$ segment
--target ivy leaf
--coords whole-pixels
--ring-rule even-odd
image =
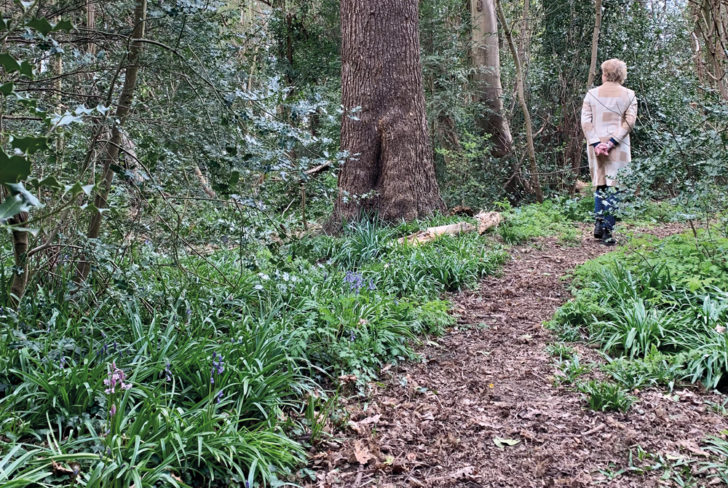
[[[35,30],[44,36],[48,34],[53,31],[53,26],[49,23],[47,19],[43,18],[36,18],[29,20],[26,24],[27,26]]]
[[[33,69],[31,64],[30,64],[26,61],[22,61],[18,70],[20,74],[24,75],[29,78],[33,78]]]
[[[14,86],[13,82],[10,82],[0,85],[0,93],[4,96],[8,96],[13,92]]]
[[[17,155],[10,157],[0,148],[0,183],[14,183],[28,176],[30,172],[30,162],[24,157]]]
[[[20,70],[20,65],[10,54],[6,53],[0,53],[0,66],[3,66],[8,73],[11,73]]]
[[[74,27],[71,21],[67,19],[65,19],[58,22],[53,26],[53,31],[57,31],[61,30],[66,32],[70,32]]]
[[[20,0],[20,3],[24,10],[25,12],[35,4],[35,1],[26,1]]]

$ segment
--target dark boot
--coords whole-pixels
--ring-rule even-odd
[[[601,239],[602,243],[606,246],[613,246],[617,243],[616,242],[615,238],[613,237],[611,229],[609,229],[605,227],[602,231],[602,235]]]
[[[602,239],[604,232],[604,224],[603,219],[599,218],[597,218],[595,224],[593,235],[595,239]]]

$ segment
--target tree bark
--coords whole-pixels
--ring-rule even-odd
[[[96,27],[96,9],[95,0],[86,0],[86,25],[89,30],[89,35],[94,35]],[[92,56],[96,56],[96,46],[94,41],[90,40],[86,46],[86,52]]]
[[[108,208],[108,197],[110,192],[114,174],[112,166],[118,162],[119,154],[122,143],[122,132],[121,128],[130,111],[133,100],[139,68],[139,62],[143,44],[138,40],[143,38],[145,29],[147,4],[147,0],[137,0],[133,16],[134,27],[127,56],[127,66],[125,70],[125,79],[115,113],[115,122],[111,130],[110,141],[105,143],[101,158],[103,165],[101,187],[95,196],[94,203],[97,211],[92,215],[87,233],[87,239],[95,239],[99,237],[102,218],[101,210]],[[76,282],[84,282],[90,272],[90,263],[87,258],[79,263]]]
[[[28,231],[12,229],[12,240],[14,255],[14,270],[10,288],[10,306],[17,306],[25,292],[28,280],[27,255],[29,244]],[[10,219],[8,223],[13,226],[23,227],[28,219],[28,212],[21,212]]]
[[[512,55],[514,59],[518,96],[521,107],[523,111],[530,165],[530,189],[539,202],[543,202],[543,195],[540,183],[535,152],[532,123],[529,110],[525,98],[525,94],[523,73],[517,49],[513,41],[512,35],[500,2],[499,0],[495,0],[497,9],[498,16],[502,25],[504,34],[507,40]]]
[[[488,113],[479,118],[479,124],[486,133],[491,134],[494,145],[493,154],[499,158],[511,152],[512,138],[508,122],[503,113],[502,88],[500,70],[498,28],[494,0],[471,0],[472,48],[472,54],[473,64],[476,69],[474,77],[480,102],[486,105],[489,109]]]
[[[338,185],[339,193],[329,228],[334,229],[343,221],[357,220],[364,213],[376,214],[384,220],[416,219],[445,209],[436,180],[426,117],[420,58],[418,27],[418,0],[342,0],[340,6],[342,37],[342,103],[346,111],[343,117],[341,131],[341,148],[350,154],[339,174]]]
[[[700,74],[706,75],[707,80],[720,94],[724,100],[728,100],[728,58],[726,54],[728,50],[728,4],[723,0],[701,0],[700,3],[691,3],[695,24],[695,32],[702,42],[703,46],[703,55],[701,60],[698,47],[697,62],[702,64],[702,69],[698,70]]]
[[[591,58],[587,84],[587,91],[593,87],[596,74],[596,68],[598,52],[598,44],[601,25],[602,13],[602,0],[595,0],[595,23],[592,37],[591,50]]]

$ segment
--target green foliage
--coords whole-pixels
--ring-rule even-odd
[[[654,345],[645,357],[632,359],[618,358],[611,361],[602,368],[619,384],[628,390],[641,389],[656,386],[666,386],[671,392],[677,381],[683,380],[686,376],[679,358],[659,352]]]
[[[561,342],[558,343],[554,343],[547,346],[546,351],[550,355],[558,357],[559,360],[570,360],[575,357],[577,353],[575,349]]]
[[[275,249],[263,248],[251,257],[234,250],[220,250],[210,255],[185,257],[175,267],[171,257],[146,245],[134,249],[114,274],[114,285],[97,291],[74,289],[71,265],[59,268],[58,280],[26,297],[17,310],[1,309],[0,319],[5,325],[0,336],[0,427],[3,437],[18,446],[3,463],[20,462],[4,471],[5,480],[40,479],[52,486],[55,475],[52,462],[80,464],[80,481],[91,486],[123,486],[162,483],[194,487],[208,482],[226,485],[245,482],[271,484],[303,460],[304,452],[295,435],[321,436],[321,417],[312,412],[312,397],[329,410],[333,400],[319,385],[341,375],[354,374],[360,387],[373,378],[383,364],[413,358],[412,344],[420,334],[438,333],[456,320],[448,313],[448,303],[437,298],[444,291],[475,285],[482,275],[494,272],[506,254],[477,234],[443,238],[422,246],[399,245],[395,237],[402,229],[365,222],[351,226],[342,237],[318,236],[305,238]],[[131,388],[121,392],[105,393],[112,363],[124,373]]]
[[[620,351],[632,358],[646,355],[651,348],[663,346],[676,326],[674,319],[668,312],[663,312],[657,309],[647,309],[642,299],[623,303],[618,309],[609,313],[611,320],[594,323],[592,327],[593,331],[592,338],[602,345],[603,349],[608,352]]]
[[[670,237],[661,241],[636,239],[630,249],[623,249],[588,262],[576,271],[574,285],[575,297],[558,310],[548,327],[570,340],[578,340],[583,333],[617,359],[606,368],[618,382],[630,388],[659,384],[671,387],[679,380],[702,381],[708,388],[719,388],[728,370],[728,343],[724,325],[728,315],[728,301],[725,252],[728,238],[709,238],[706,231],[695,236],[684,234]]]
[[[575,230],[574,221],[579,221],[585,218],[584,201],[588,203],[588,199],[578,200],[547,200],[541,204],[532,204],[514,208],[507,203],[500,203],[504,210],[504,222],[498,227],[498,231],[504,241],[510,244],[520,244],[539,237],[558,235],[566,239],[573,239]]]
[[[592,370],[592,365],[581,363],[578,354],[573,354],[570,358],[561,360],[558,364],[558,366],[562,373],[562,375],[555,378],[554,382],[555,386],[575,383],[578,378],[588,372]]]
[[[591,380],[577,385],[578,390],[587,395],[587,402],[590,409],[597,411],[616,411],[627,412],[636,400],[636,398],[628,394],[628,391],[613,383]]]

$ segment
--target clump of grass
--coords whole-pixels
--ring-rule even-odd
[[[589,408],[596,411],[616,411],[627,412],[636,400],[636,398],[628,394],[628,391],[616,384],[602,381],[592,380],[577,385],[577,389],[586,395]]]
[[[568,384],[572,384],[581,376],[591,371],[593,365],[581,363],[579,356],[575,354],[569,358],[559,362],[558,366],[562,374],[556,377],[554,381],[555,386]]]
[[[577,352],[575,349],[567,345],[562,342],[552,343],[547,346],[546,351],[550,355],[558,357],[559,360],[569,360],[576,356]]]

